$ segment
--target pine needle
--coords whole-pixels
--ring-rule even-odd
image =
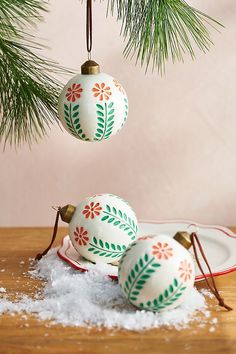
[[[48,129],[54,122],[58,123],[57,114],[57,109],[58,97],[61,90],[61,84],[54,78],[55,74],[67,72],[53,61],[45,60],[34,53],[34,49],[42,48],[43,47],[35,43],[35,38],[25,32],[25,26],[34,25],[41,17],[41,12],[46,11],[45,2],[40,0],[0,0],[0,69],[1,75],[0,98],[0,139],[4,144],[8,143],[17,146],[26,142],[30,145],[46,135]]]
[[[195,46],[205,53],[209,50],[212,44],[208,27],[216,25],[222,26],[221,24],[206,14],[190,6],[183,0],[108,0],[108,9],[112,14],[117,13],[117,20],[122,21],[121,32],[127,41],[124,51],[125,57],[136,55],[136,62],[140,62],[142,66],[146,66],[146,71],[152,62],[152,70],[157,69],[160,74],[164,73],[166,63],[170,58],[173,62],[177,61],[184,61],[184,55],[189,54],[193,59],[195,56]]]

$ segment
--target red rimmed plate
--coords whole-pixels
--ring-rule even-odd
[[[144,235],[152,235],[160,233],[173,237],[177,231],[192,231],[198,228],[198,235],[200,239],[212,270],[214,276],[223,275],[236,270],[236,235],[230,230],[222,226],[208,225],[204,225],[189,221],[167,220],[169,221],[144,221],[139,223],[139,236]],[[83,272],[91,270],[99,270],[113,279],[117,279],[118,267],[110,264],[105,264],[101,263],[97,264],[92,263],[84,259],[74,248],[68,235],[63,238],[61,246],[57,252],[59,257],[76,269]],[[203,278],[196,264],[196,281],[201,281]],[[203,264],[203,270],[207,273],[206,269]]]

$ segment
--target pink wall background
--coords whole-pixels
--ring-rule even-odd
[[[52,205],[77,204],[82,198],[100,192],[114,193],[126,199],[133,207],[139,218],[146,219],[180,218],[191,219],[205,223],[236,224],[236,48],[236,4],[234,0],[217,1],[213,0],[199,1],[195,0],[190,3],[221,21],[227,27],[220,33],[213,33],[215,45],[207,56],[198,53],[195,63],[187,58],[185,64],[168,65],[166,76],[161,78],[155,73],[145,75],[143,69],[122,57],[123,41],[119,34],[120,25],[111,17],[106,20],[106,2],[95,1],[94,9],[94,46],[93,57],[100,63],[102,70],[116,77],[125,87],[129,98],[130,110],[129,117],[126,125],[118,135],[107,141],[95,144],[81,142],[55,126],[49,133],[47,138],[30,149],[26,146],[16,151],[9,148],[0,155],[1,162],[0,185],[1,205],[0,226],[14,226],[53,225],[55,213],[51,208]],[[63,65],[79,69],[81,64],[86,60],[84,22],[85,5],[75,0],[54,0],[49,2],[51,11],[45,18],[45,22],[39,27],[39,36],[46,39],[52,50],[45,50],[44,55],[57,60]]]

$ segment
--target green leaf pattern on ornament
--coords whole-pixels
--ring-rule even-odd
[[[127,296],[130,301],[137,301],[141,290],[142,290],[144,286],[150,277],[155,273],[157,268],[161,266],[158,262],[157,264],[155,257],[149,258],[148,254],[145,254],[144,257],[140,258],[139,260],[130,271],[130,272],[124,284],[123,289]]]
[[[159,295],[159,297],[151,301],[147,301],[147,304],[141,303],[138,305],[145,310],[158,311],[167,307],[171,305],[181,297],[183,293],[186,288],[183,284],[184,283],[179,283],[177,279],[175,277],[173,281],[169,286],[163,293]]]
[[[83,132],[81,127],[79,115],[79,104],[74,105],[73,107],[71,103],[68,105],[69,104],[64,104],[64,115],[65,121],[69,130],[73,136],[77,137],[82,140],[87,141],[89,140]]]
[[[97,112],[97,129],[96,131],[94,140],[98,141],[106,139],[108,139],[112,133],[112,131],[114,124],[114,111],[115,113],[114,107],[114,103],[112,102],[107,105],[107,103],[104,103],[104,105],[100,104],[96,104]]]
[[[88,251],[100,256],[115,258],[121,257],[123,253],[126,249],[126,246],[124,245],[120,245],[118,244],[116,245],[112,243],[102,241],[102,240],[95,237],[93,237],[93,242],[89,242],[89,245],[92,246],[88,248]]]
[[[128,102],[127,98],[124,98],[125,110],[123,124],[122,122],[121,129],[123,127],[127,120],[128,114]]]
[[[116,208],[109,205],[106,205],[106,210],[103,210],[103,214],[106,214],[100,219],[103,221],[113,225],[126,232],[127,232],[128,236],[133,240],[136,238],[136,234],[138,230],[137,224],[136,224],[134,220],[127,216],[127,214]]]

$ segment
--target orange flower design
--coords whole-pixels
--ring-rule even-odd
[[[74,101],[81,96],[81,92],[84,90],[82,89],[80,84],[74,84],[76,83],[72,84],[72,86],[68,88],[66,95],[68,101],[76,102]]]
[[[86,205],[83,211],[83,213],[85,216],[85,218],[89,218],[94,219],[94,217],[100,215],[100,213],[102,209],[102,208],[99,203],[96,203],[92,202],[88,205]]]
[[[94,97],[98,97],[100,101],[107,100],[109,100],[109,98],[111,95],[110,88],[109,86],[105,86],[105,83],[101,83],[101,84],[96,83],[93,88],[92,90],[94,94]]]
[[[172,249],[167,243],[163,243],[159,242],[157,244],[152,246],[152,250],[153,250],[152,254],[158,259],[164,259],[166,260],[173,256]]]
[[[191,279],[192,273],[192,267],[190,263],[189,264],[187,260],[183,260],[185,261],[181,261],[180,264],[179,269],[180,273],[180,277],[186,282],[187,280]]]
[[[74,231],[75,241],[78,242],[79,245],[84,245],[84,247],[87,243],[86,241],[90,240],[89,239],[87,235],[88,235],[88,232],[82,227],[76,227],[76,231]]]

